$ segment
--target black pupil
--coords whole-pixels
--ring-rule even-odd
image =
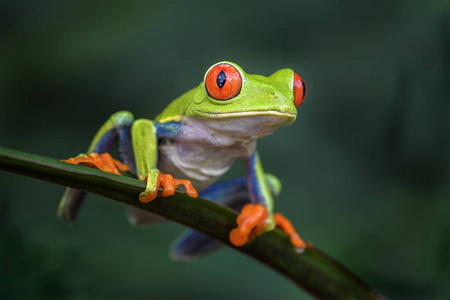
[[[221,71],[218,75],[216,81],[217,84],[220,90],[225,84],[226,82],[226,73],[225,75],[224,71]]]
[[[304,81],[302,80],[304,79],[301,80],[302,82],[303,95],[302,99],[304,99],[306,96],[306,85]]]

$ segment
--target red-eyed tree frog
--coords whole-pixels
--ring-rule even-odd
[[[290,69],[282,69],[268,77],[248,74],[237,64],[225,61],[217,63],[208,69],[201,84],[176,99],[160,114],[153,120],[143,119],[136,120],[129,111],[121,111],[113,114],[99,130],[86,153],[65,161],[69,163],[90,165],[104,171],[118,174],[128,170],[146,183],[146,189],[139,196],[140,202],[149,202],[157,197],[173,195],[178,186],[185,186],[181,190],[193,197],[201,197],[236,210],[239,214],[237,218],[237,227],[229,233],[230,243],[238,247],[252,241],[256,236],[279,227],[289,235],[292,244],[300,252],[307,246],[284,215],[273,212],[273,198],[281,192],[281,184],[276,177],[264,172],[256,147],[256,139],[272,133],[281,126],[294,123],[297,113],[296,108],[306,97],[306,86],[302,78]],[[179,239],[172,251],[172,256],[179,260],[188,260],[201,256],[219,248],[221,243],[195,231],[190,231]],[[82,191],[67,189],[61,201],[58,212],[65,221],[73,222],[86,194]],[[216,179],[226,172],[238,158],[243,158],[247,176],[215,184]],[[158,221],[158,217],[137,208],[130,207],[128,217],[134,225],[145,225]],[[121,161],[114,159],[108,154],[118,138]]]

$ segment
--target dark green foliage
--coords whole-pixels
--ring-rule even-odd
[[[95,131],[114,112],[124,109],[131,111],[138,117],[153,118],[173,99],[199,83],[208,67],[219,60],[233,60],[250,73],[267,75],[284,67],[291,67],[304,78],[308,88],[308,96],[299,108],[299,117],[295,123],[260,141],[258,147],[266,171],[277,175],[283,183],[283,191],[275,208],[290,218],[303,236],[341,262],[382,293],[393,299],[449,299],[450,295],[450,200],[450,97],[448,85],[450,78],[450,7],[445,0],[419,1],[382,0],[358,1],[140,1],[25,1],[0,1],[0,145],[52,157],[66,158],[85,151]],[[93,196],[88,198],[76,224],[70,228],[55,218],[55,210],[64,188],[2,172],[0,176],[1,229],[0,288],[11,299],[104,299],[108,298],[159,299],[232,299],[286,299],[309,298],[293,285],[268,269],[228,249],[189,265],[172,263],[167,257],[167,247],[183,227],[174,224],[160,225],[142,231],[129,226],[123,216],[123,205]],[[242,175],[239,163],[226,178]]]

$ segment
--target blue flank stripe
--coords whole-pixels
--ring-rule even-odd
[[[221,204],[225,204],[231,200],[229,199],[234,199],[238,197],[242,198],[243,197],[248,196],[247,190],[246,177],[241,177],[233,179],[227,181],[216,183],[209,186],[205,189],[199,193],[199,197],[204,198],[216,203]]]
[[[119,129],[119,149],[120,157],[122,162],[129,166],[130,170],[131,173],[136,174],[136,166],[131,136],[131,126],[127,126]]]
[[[108,152],[112,149],[113,145],[114,142],[117,135],[117,131],[113,129],[112,129],[102,136],[98,143],[93,147],[92,152],[99,153],[103,153]]]
[[[173,122],[161,123],[154,122],[155,127],[156,127],[158,138],[168,138],[176,136],[181,134],[181,123],[177,122]]]

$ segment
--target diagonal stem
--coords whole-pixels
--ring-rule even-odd
[[[309,247],[301,254],[295,252],[287,236],[278,229],[258,237],[251,244],[236,248],[229,243],[228,237],[230,230],[236,227],[236,213],[230,210],[203,199],[190,197],[186,195],[177,193],[173,196],[165,198],[158,198],[151,202],[145,204],[139,201],[139,195],[145,188],[145,184],[137,179],[103,172],[90,168],[68,164],[54,159],[0,147],[0,169],[19,174],[86,191],[146,210],[187,226],[204,233],[260,261],[282,274],[319,299],[385,299],[343,266],[313,246]]]

